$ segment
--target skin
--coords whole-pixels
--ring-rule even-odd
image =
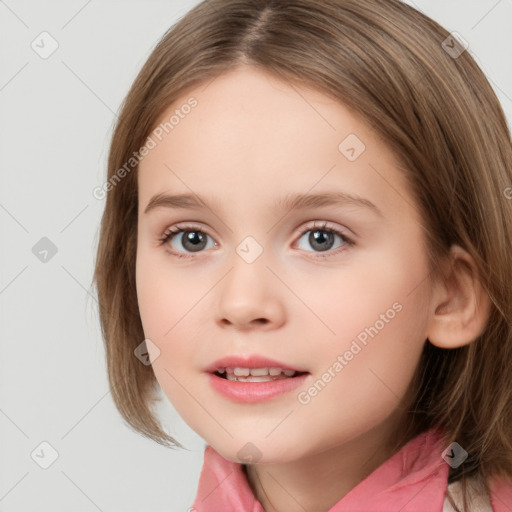
[[[145,334],[159,349],[150,348],[154,372],[161,388],[188,425],[225,458],[238,462],[237,453],[249,441],[257,447],[262,458],[247,467],[248,481],[266,511],[326,511],[389,457],[386,441],[401,419],[400,403],[413,376],[427,336],[433,344],[450,348],[471,342],[485,323],[484,297],[478,283],[454,274],[449,281],[433,281],[429,276],[421,218],[394,155],[369,126],[347,108],[315,90],[290,85],[253,68],[243,66],[185,94],[160,116],[164,121],[192,95],[199,103],[143,160],[138,168],[139,210],[136,279],[140,313]],[[226,399],[211,388],[204,367],[229,354],[260,354],[311,372],[303,387],[261,403],[240,404]],[[371,326],[397,302],[402,308],[307,405],[299,402],[296,396],[317,381],[365,328]],[[376,204],[382,215],[357,205],[325,206],[299,210],[273,209],[274,201],[289,193],[316,193],[336,190],[358,195]],[[208,208],[187,210],[158,207],[144,214],[147,203],[157,193],[192,193],[215,198]],[[162,245],[159,240],[167,228],[188,222],[190,231],[203,230],[208,245],[194,253],[179,235]],[[350,246],[337,234],[322,252],[308,238],[324,221],[354,241]],[[367,148],[355,161],[349,161],[337,147],[350,134],[356,134]],[[247,236],[252,236],[264,250],[254,262],[248,264],[235,250]],[[464,252],[455,248],[455,255],[472,263]],[[173,251],[190,257],[178,258]]]

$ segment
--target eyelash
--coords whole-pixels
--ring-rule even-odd
[[[327,226],[327,222],[325,222],[319,226],[315,224],[303,229],[296,234],[300,239],[305,234],[311,231],[322,231],[336,235],[340,237],[345,244],[333,251],[324,251],[328,253],[326,256],[319,252],[317,257],[323,259],[334,256],[343,251],[348,247],[355,245],[354,241],[346,236],[342,231]],[[170,241],[175,236],[182,233],[190,231],[203,233],[211,237],[209,233],[197,226],[191,225],[180,225],[175,226],[174,228],[167,228],[163,234],[159,239],[159,245],[163,245]],[[186,255],[172,250],[171,254],[179,258],[189,258],[194,257],[194,253]]]

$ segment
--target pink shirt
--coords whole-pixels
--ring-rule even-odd
[[[335,504],[328,512],[443,512],[448,476],[450,467],[441,456],[446,446],[442,446],[438,429],[432,428],[412,440],[375,470]],[[242,465],[228,460],[223,457],[210,446],[206,446],[204,454],[204,464],[200,475],[197,494],[191,512],[265,512],[261,504],[255,497],[244,474]],[[491,481],[491,503],[493,512],[512,512],[512,482],[502,478]]]

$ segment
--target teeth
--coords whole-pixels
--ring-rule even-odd
[[[227,379],[231,381],[248,382],[264,382],[284,379],[287,378],[283,375],[276,377],[272,377],[267,375],[263,376],[242,376],[238,377],[232,374],[227,373]]]
[[[256,382],[270,380],[274,380],[273,377],[282,378],[295,376],[296,371],[292,370],[282,370],[284,369],[273,367],[255,368],[229,367],[227,368],[218,368],[217,372],[221,374],[226,373],[226,377],[230,380],[241,380],[251,382]],[[252,378],[257,378],[256,380],[252,380]],[[236,378],[240,377],[240,379]]]
[[[242,368],[236,367],[235,369],[234,367],[234,372],[235,376],[249,376],[250,372],[250,369],[246,368]]]
[[[265,376],[269,374],[269,369],[267,368],[253,368],[255,369],[251,369],[250,374],[253,376]]]

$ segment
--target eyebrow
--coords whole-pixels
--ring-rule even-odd
[[[295,210],[324,207],[329,206],[356,206],[367,209],[381,217],[384,217],[381,211],[374,203],[367,199],[360,196],[338,191],[313,194],[289,194],[277,200],[273,209]],[[208,202],[212,203],[214,207],[218,207],[221,203],[213,199],[209,200],[196,194],[181,194],[175,195],[161,194],[157,194],[150,199],[144,211],[145,215],[156,208],[189,209],[201,209],[208,208]]]

